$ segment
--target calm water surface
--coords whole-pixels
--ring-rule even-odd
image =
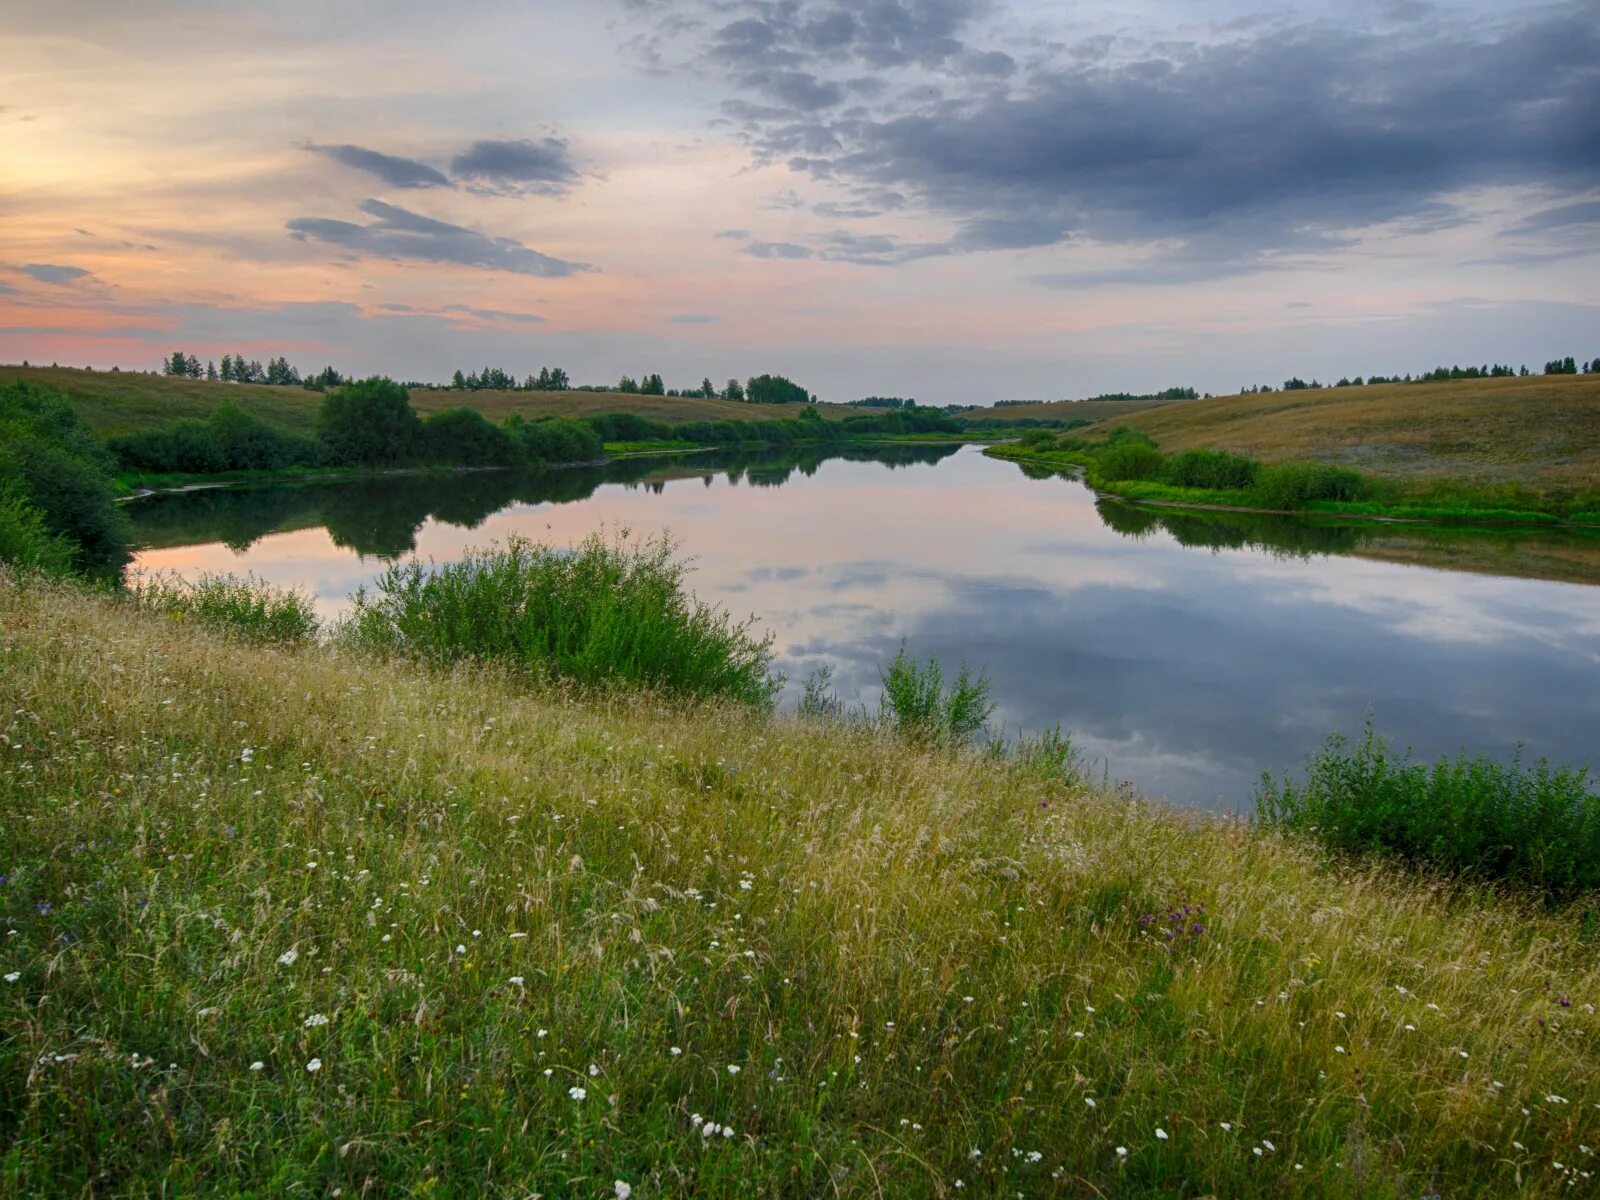
[[[485,474],[154,497],[130,506],[143,549],[137,568],[250,571],[274,583],[306,587],[330,616],[397,555],[449,561],[466,549],[517,534],[569,544],[604,524],[673,533],[696,560],[695,591],[774,632],[780,667],[796,682],[818,666],[832,666],[841,697],[876,704],[878,670],[904,638],[914,654],[987,666],[1008,732],[1061,725],[1097,766],[1157,797],[1214,808],[1244,808],[1258,773],[1297,766],[1331,732],[1357,733],[1369,712],[1383,731],[1427,757],[1467,748],[1509,755],[1520,740],[1529,756],[1600,764],[1600,587],[1430,568],[1364,557],[1393,549],[1391,534],[1255,517],[1161,515],[1100,501],[1070,478],[1035,478],[974,448],[921,447],[806,461],[699,456],[529,477]]]

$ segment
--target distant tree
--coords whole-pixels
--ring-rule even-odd
[[[619,382],[617,391],[624,394],[638,394],[640,390],[639,384],[631,377],[624,375]]]
[[[215,362],[208,360],[206,367],[206,372],[205,376],[208,381],[218,381],[219,375]]]
[[[197,356],[193,355],[188,355],[185,361],[185,373],[188,377],[197,379],[203,377],[203,368],[201,363]]]
[[[654,373],[645,376],[640,384],[639,390],[642,394],[660,396],[664,395],[666,390],[661,375]]]
[[[731,401],[743,402],[746,398],[744,387],[739,380],[730,378],[725,387],[722,394],[723,399]]]
[[[220,378],[224,381],[231,381],[233,377],[234,366],[232,356],[228,354],[224,354],[221,360],[220,371]]]
[[[716,389],[708,377],[703,378],[699,391],[699,395],[703,398],[710,399],[716,397]]]
[[[374,377],[347,385],[329,393],[323,401],[317,424],[318,435],[335,462],[348,465],[396,463],[408,459],[417,450],[421,427],[420,419],[410,405],[407,391],[403,386],[385,377]]]
[[[163,363],[163,374],[170,376],[187,376],[187,362],[185,352],[179,350],[173,352]]]
[[[570,377],[564,369],[557,367],[550,370],[550,391],[565,391],[570,389]]]
[[[803,403],[810,402],[811,396],[805,389],[784,376],[765,374],[751,378],[746,385],[746,398],[749,403],[766,404]]]

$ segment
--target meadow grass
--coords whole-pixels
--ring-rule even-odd
[[[1358,743],[1335,736],[1308,762],[1303,779],[1264,777],[1256,797],[1260,818],[1267,823],[1305,831],[1338,851],[1389,855],[1456,876],[1513,884],[1561,902],[1600,892],[1600,797],[1584,768],[1555,768],[1543,760],[1533,765],[1464,754],[1426,765],[1399,753],[1369,726]]]
[[[771,671],[771,638],[753,636],[750,621],[735,622],[725,611],[697,600],[684,587],[691,563],[676,557],[676,545],[664,535],[638,541],[625,530],[593,534],[569,550],[512,537],[504,546],[471,551],[454,563],[427,566],[415,561],[391,565],[370,592],[358,592],[339,634],[355,647],[438,662],[489,660],[591,686],[659,689],[693,698],[728,698],[763,709],[770,708],[783,681]]]
[[[133,605],[161,614],[170,620],[200,623],[250,640],[290,645],[316,638],[321,628],[311,596],[300,590],[272,587],[251,575],[241,576],[225,573],[204,573],[187,579],[173,573],[134,574],[127,583],[124,595]]]
[[[1578,1194],[1591,1188],[1600,1134],[1600,965],[1577,912],[1428,882],[1384,866],[1333,863],[1307,840],[1162,808],[973,750],[939,749],[860,724],[764,718],[749,708],[529,687],[525,674],[469,662],[429,669],[324,645],[252,644],[70,587],[0,584],[0,1194],[582,1196],[755,1196],[1455,1197]]]

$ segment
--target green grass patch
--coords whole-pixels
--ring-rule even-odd
[[[762,709],[770,708],[783,681],[771,672],[772,638],[752,635],[752,621],[734,622],[724,611],[696,600],[684,587],[689,566],[666,536],[635,542],[625,530],[611,537],[596,533],[569,551],[513,537],[503,547],[473,551],[457,562],[439,567],[415,562],[391,565],[371,592],[359,591],[341,633],[353,646],[435,661],[489,660],[602,688],[648,688],[700,699],[727,698]]]
[[[1517,758],[1507,763],[1483,756],[1442,759],[1430,766],[1399,754],[1369,727],[1357,744],[1336,736],[1307,763],[1303,780],[1263,778],[1256,796],[1261,822],[1309,833],[1335,850],[1389,856],[1477,881],[1500,882],[1528,888],[1558,902],[1600,889],[1600,797],[1586,769],[1557,768],[1542,760],[1530,767]]]
[[[316,637],[320,628],[311,597],[303,591],[273,587],[254,577],[220,573],[206,573],[190,579],[168,574],[134,575],[127,584],[126,595],[138,607],[162,614],[170,620],[198,622],[253,641],[291,645],[304,643]]]

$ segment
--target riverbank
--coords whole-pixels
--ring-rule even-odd
[[[434,672],[324,648],[255,646],[70,587],[0,581],[0,918],[14,934],[0,942],[0,1177],[8,1194],[284,1189],[583,1193],[692,1194],[1275,1196],[1557,1195],[1589,1185],[1600,1109],[1600,974],[1579,913],[1440,887],[1387,869],[1344,866],[1301,844],[965,751],[933,751],[873,730],[625,695],[603,700],[474,667]]]
[[[1038,449],[1015,442],[986,448],[986,455],[1025,466],[1080,473],[1095,492],[1142,506],[1206,511],[1332,517],[1343,520],[1520,527],[1540,527],[1600,532],[1600,511],[1574,507],[1573,501],[1519,495],[1509,501],[1503,492],[1482,491],[1465,484],[1454,488],[1436,483],[1451,492],[1451,504],[1432,504],[1405,497],[1353,501],[1311,500],[1298,507],[1282,507],[1242,489],[1206,489],[1178,487],[1150,480],[1107,480],[1094,477],[1095,453],[1077,449]]]

